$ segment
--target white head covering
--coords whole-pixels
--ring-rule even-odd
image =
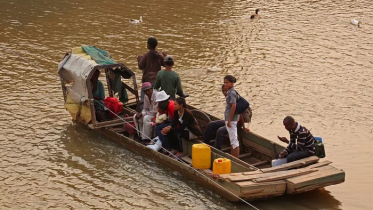
[[[162,91],[156,93],[156,102],[164,101],[168,99],[169,99],[170,95],[167,95],[165,91],[162,90]]]

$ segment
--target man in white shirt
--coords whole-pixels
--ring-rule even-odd
[[[151,124],[153,118],[155,117],[158,110],[158,102],[156,102],[156,95],[157,91],[153,89],[153,88],[150,82],[144,82],[142,85],[142,90],[144,91],[145,95],[144,100],[144,104],[142,112],[136,114],[135,119],[139,122],[139,126],[140,132],[139,140],[147,140],[152,139],[153,130],[153,126]]]

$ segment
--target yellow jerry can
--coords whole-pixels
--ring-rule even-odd
[[[194,144],[192,147],[192,166],[197,169],[207,169],[211,168],[211,149],[209,145],[201,143],[202,144]]]
[[[231,161],[230,159],[222,158],[218,158],[214,160],[213,165],[213,173],[220,174],[230,174],[231,172]]]

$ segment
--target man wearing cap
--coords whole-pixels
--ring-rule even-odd
[[[156,38],[152,37],[149,37],[147,43],[147,48],[150,50],[143,55],[138,56],[137,61],[138,59],[138,66],[140,70],[142,70],[143,75],[142,76],[142,83],[146,82],[150,82],[153,86],[156,79],[156,77],[157,73],[161,70],[161,66],[164,66],[164,63],[163,63],[165,52],[160,52],[156,51],[156,49],[158,42]],[[141,102],[144,102],[144,93],[145,92],[141,91]]]
[[[172,70],[172,68],[174,64],[174,60],[171,56],[167,55],[164,59],[165,70],[161,71],[158,72],[155,82],[154,88],[163,90],[169,95],[172,100],[175,100],[175,94],[179,95],[181,97],[188,97],[188,95],[183,93],[183,90],[181,85],[181,81],[179,76],[176,72]]]
[[[158,107],[158,103],[156,100],[157,91],[153,89],[151,83],[145,81],[142,85],[142,92],[143,90],[145,94],[144,101],[144,105],[141,113],[137,113],[135,119],[139,122],[139,126],[140,130],[141,131],[140,136],[142,140],[146,140],[150,138],[152,138],[153,128],[150,123],[152,120],[156,115]]]

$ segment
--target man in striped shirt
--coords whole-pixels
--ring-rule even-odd
[[[287,163],[292,162],[304,158],[315,155],[315,141],[313,136],[308,129],[307,129],[294,120],[294,118],[290,116],[284,117],[283,124],[285,129],[289,131],[290,135],[290,141],[285,137],[278,137],[279,140],[289,144],[279,155],[279,158],[287,158]]]

